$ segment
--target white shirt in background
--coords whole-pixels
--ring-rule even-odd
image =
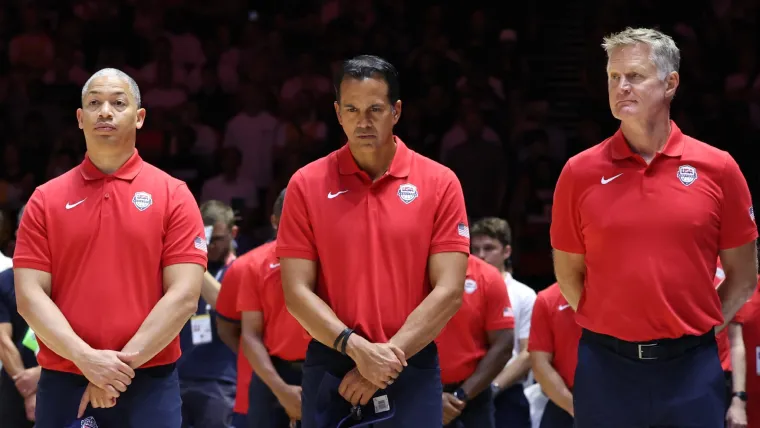
[[[538,294],[530,287],[514,279],[510,273],[506,272],[503,275],[514,317],[515,322],[513,354],[508,363],[511,363],[521,351],[519,340],[523,339],[528,339],[530,330],[533,307]],[[522,381],[524,386],[528,386],[533,383],[532,371],[528,374]]]

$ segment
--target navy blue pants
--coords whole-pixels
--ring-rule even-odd
[[[393,384],[384,390],[378,391],[376,398],[386,394],[395,413],[392,419],[374,424],[373,428],[431,428],[442,427],[442,388],[437,349],[433,342],[421,351],[407,360],[408,365]],[[337,390],[345,374],[355,367],[351,359],[313,340],[309,345],[303,370],[302,428],[335,428],[341,420],[350,414],[351,404],[341,397]],[[366,407],[372,407],[374,399],[370,401]],[[368,409],[364,414],[372,413]]]
[[[640,360],[624,357],[600,344],[582,337],[579,346],[573,393],[574,394],[575,428],[637,428],[660,427],[718,428],[724,426],[725,402],[725,380],[718,356],[717,344],[713,341],[690,350],[680,356],[665,360]]]
[[[495,428],[494,409],[492,394],[490,387],[489,387],[468,402],[461,415],[447,426],[447,428]]]
[[[119,397],[115,406],[109,409],[94,409],[88,406],[83,419],[89,417],[93,418],[98,428],[180,428],[182,423],[182,406],[177,372],[173,364],[169,365],[135,370],[136,374],[126,392]],[[82,425],[77,417],[78,408],[88,382],[84,376],[43,369],[38,385],[36,414],[36,428],[62,428],[86,426],[94,426],[90,424]]]
[[[572,416],[563,409],[550,400],[549,400],[546,405],[539,428],[574,428],[574,420]]]
[[[248,424],[247,423],[247,416],[248,415],[235,412],[234,414],[233,412],[233,417],[232,421],[231,428],[247,428]]]
[[[519,382],[503,390],[494,398],[495,416],[495,428],[530,428],[531,424],[529,403],[524,393],[523,383]]]
[[[290,419],[274,394],[264,382],[257,376],[253,374],[249,387],[249,407],[246,427],[251,428],[289,428]],[[296,363],[290,363],[273,357],[272,362],[276,370],[282,379],[289,385],[301,385],[302,375],[301,367]]]
[[[209,428],[228,428],[232,426],[232,409],[234,405],[236,387],[235,383],[217,380],[180,379],[180,389],[182,401],[182,427]]]

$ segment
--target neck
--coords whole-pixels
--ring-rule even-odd
[[[125,164],[134,153],[134,149],[130,148],[128,151],[123,149],[113,150],[87,150],[87,154],[92,162],[99,170],[105,174],[111,174],[118,170],[121,166]]]
[[[391,164],[396,151],[396,146],[395,141],[391,136],[391,141],[383,143],[375,150],[371,152],[355,153],[351,146],[348,146],[359,168],[367,173],[373,181],[377,180],[387,172]]]
[[[664,118],[657,118],[654,120],[635,122],[625,122],[621,123],[621,130],[623,135],[633,151],[639,154],[648,162],[665,146],[669,137],[671,130],[670,120],[667,116]]]

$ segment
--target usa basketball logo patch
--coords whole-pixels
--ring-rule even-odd
[[[399,188],[397,194],[401,201],[408,204],[415,200],[419,196],[417,188],[412,184],[406,183],[408,184],[402,184]]]
[[[132,201],[136,208],[140,211],[144,211],[153,204],[152,197],[149,193],[145,192],[136,192],[133,197]]]
[[[477,282],[471,279],[466,279],[464,285],[464,289],[467,294],[471,294],[475,292],[477,289]]]
[[[677,176],[681,183],[686,186],[690,186],[692,184],[696,181],[698,177],[697,170],[693,166],[687,165],[683,165],[678,168]]]

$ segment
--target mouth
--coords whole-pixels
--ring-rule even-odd
[[[367,140],[374,139],[377,137],[373,135],[359,135],[358,138],[362,140]]]
[[[102,132],[112,131],[116,130],[116,127],[112,125],[108,124],[98,124],[93,128],[97,131],[104,131]]]
[[[621,100],[616,103],[617,105],[634,104],[637,102],[633,100]]]

